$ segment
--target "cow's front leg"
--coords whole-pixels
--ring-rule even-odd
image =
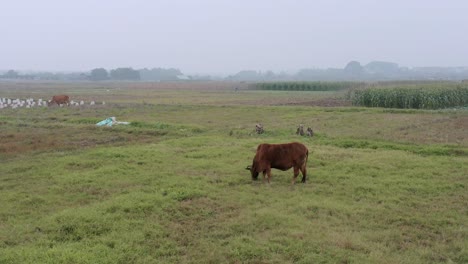
[[[270,185],[271,174],[271,170],[269,167],[266,171],[268,177],[267,180],[268,178],[268,182]]]
[[[263,183],[265,183],[266,179],[266,177],[267,171],[265,170],[262,172],[263,176]]]

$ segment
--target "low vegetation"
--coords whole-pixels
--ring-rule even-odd
[[[468,107],[468,85],[461,83],[436,81],[438,82],[420,81],[393,81],[389,82],[363,83],[361,82],[275,82],[255,83],[250,85],[251,89],[261,90],[284,91],[346,91],[347,95],[347,99],[351,101],[353,105],[358,106],[409,109],[437,109],[459,107]]]
[[[363,85],[363,83],[355,82],[266,82],[264,83],[257,83],[253,85],[253,89],[264,90],[270,90],[291,91],[335,91],[353,88],[358,87]]]
[[[422,86],[384,87],[375,87],[363,89],[358,89],[353,91],[351,96],[353,105],[371,107],[398,108],[427,109],[437,109],[455,107],[464,107],[468,106],[468,86],[456,85],[448,85],[446,84],[442,86],[436,86],[430,85]]]
[[[265,91],[233,90],[238,84],[223,84],[225,89],[205,88],[198,82],[193,88],[176,84],[161,84],[164,88],[139,83],[107,84],[70,84],[61,86],[60,93],[71,94],[74,100],[105,100],[106,104],[93,107],[9,108],[0,111],[0,263],[310,263],[468,263],[468,257],[468,113],[466,109],[428,111],[421,109],[390,109],[355,107],[310,107],[301,103],[335,98],[343,93]],[[245,167],[250,164],[259,143],[281,143],[299,141],[309,148],[308,183],[291,185],[292,171],[272,170],[272,184],[253,181]],[[44,84],[29,83],[26,89],[0,84],[0,88],[11,98],[34,96],[47,98],[59,88],[44,88]],[[95,123],[110,116],[132,124],[96,128]],[[302,137],[295,134],[298,124],[313,127],[314,137]],[[265,133],[255,134],[255,123],[263,123]],[[170,85],[176,89],[165,89]]]

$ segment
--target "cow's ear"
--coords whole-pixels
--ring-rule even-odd
[[[251,165],[250,165],[245,168],[247,170],[251,170]]]

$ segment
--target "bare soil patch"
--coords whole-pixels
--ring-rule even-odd
[[[326,107],[347,107],[352,106],[351,101],[342,99],[330,98],[325,98],[327,99],[323,99],[308,101],[304,101],[292,102],[286,104],[288,105],[309,106]]]

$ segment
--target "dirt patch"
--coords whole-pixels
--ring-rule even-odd
[[[465,131],[468,131],[468,116],[461,116],[463,117],[458,117],[455,122],[454,127],[458,129],[461,129]]]
[[[324,99],[309,101],[304,101],[292,102],[285,104],[288,105],[308,106],[329,107],[347,107],[352,106],[351,101],[347,100],[340,99],[326,98],[328,99]]]

